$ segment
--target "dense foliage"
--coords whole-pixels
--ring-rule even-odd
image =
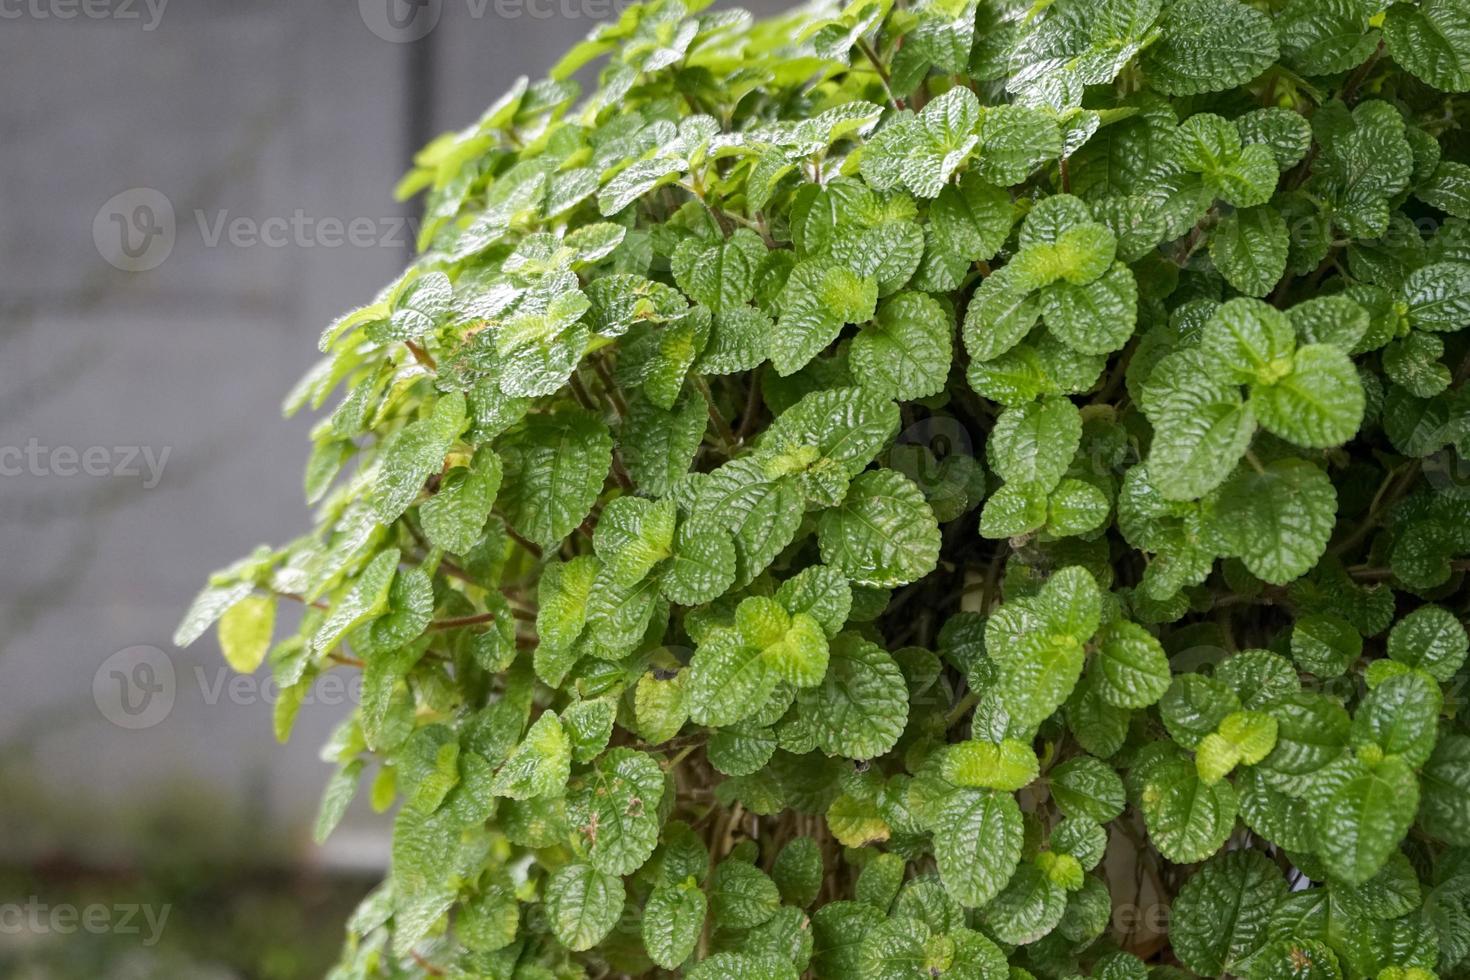
[[[401,189],[428,192],[420,258],[399,280],[325,333],[325,359],[290,396],[289,412],[342,395],[315,430],[305,489],[319,511],[311,534],[217,574],[176,638],[189,643],[218,618],[223,653],[241,670],[268,664],[284,688],[278,734],[322,670],[362,670],[363,702],[325,750],[336,764],[317,830],[328,834],[364,778],[376,807],[397,804],[391,876],[355,916],[338,976],[560,977],[677,971],[702,980],[1208,976],[1409,979],[1470,971],[1470,728],[1463,717],[1470,409],[1470,145],[1460,127],[1470,86],[1470,2],[1351,0],[857,0],[764,21],[657,0],[598,30],[538,84],[521,83],[473,126],[430,144]],[[300,627],[271,645],[280,599],[300,602]],[[584,100],[571,76],[597,71],[599,86]]]

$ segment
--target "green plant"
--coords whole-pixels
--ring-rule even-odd
[[[1357,0],[1120,0],[863,2],[763,20],[661,0],[598,30],[538,84],[520,84],[474,125],[424,149],[402,191],[428,190],[421,258],[373,302],[334,323],[288,411],[346,393],[317,428],[306,480],[317,529],[282,550],[264,549],[213,578],[179,631],[185,644],[219,617],[223,653],[243,671],[266,659],[286,692],[275,717],[282,738],[312,678],[341,663],[364,672],[363,702],[326,750],[340,766],[321,809],[325,835],[369,770],[374,804],[398,803],[390,880],[355,916],[339,976],[569,976],[678,970],[697,978],[970,978],[1179,975],[1404,979],[1470,969],[1470,738],[1461,708],[1470,493],[1459,479],[1470,430],[1470,165],[1460,121],[1470,86],[1470,3]],[[270,646],[280,597],[305,602],[300,629]],[[581,104],[571,74],[604,56],[599,88]],[[1167,938],[1147,907],[1173,908]]]

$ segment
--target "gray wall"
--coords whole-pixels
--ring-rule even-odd
[[[314,357],[317,332],[337,313],[366,300],[404,264],[410,252],[398,219],[415,212],[389,196],[417,144],[441,130],[467,125],[519,74],[537,75],[593,26],[608,0],[555,0],[552,17],[535,18],[516,0],[442,0],[427,9],[439,21],[423,40],[402,44],[382,38],[382,0],[170,0],[157,18],[142,0],[82,8],[82,0],[9,0],[0,6],[0,161],[0,737],[0,861],[59,851],[106,860],[147,858],[138,822],[183,794],[190,813],[220,829],[214,812],[233,813],[307,860],[381,861],[386,819],[355,809],[336,848],[318,853],[303,843],[327,769],[315,752],[336,721],[351,709],[339,689],[306,708],[289,747],[273,742],[267,687],[231,684],[211,636],[185,651],[168,644],[173,626],[205,575],[262,542],[283,541],[309,527],[299,485],[310,419],[280,420],[279,399]],[[367,219],[372,245],[331,247],[333,224]],[[250,229],[299,215],[281,246],[249,240]],[[139,229],[163,227],[164,207],[173,208],[175,236],[141,237]],[[121,219],[141,252],[135,261],[120,254]]]

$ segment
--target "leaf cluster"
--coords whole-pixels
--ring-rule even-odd
[[[214,624],[233,667],[274,673],[280,738],[325,670],[360,671],[362,699],[323,751],[335,766],[316,829],[325,838],[360,789],[393,817],[392,873],[353,916],[336,980],[422,976],[532,978],[677,974],[700,980],[967,980],[1216,977],[1408,980],[1470,972],[1470,731],[1463,708],[1470,548],[1470,140],[1470,3],[1465,0],[852,0],[759,21],[740,11],[654,0],[597,29],[539,82],[522,81],[475,123],[424,148],[400,191],[427,194],[419,258],[369,303],[333,323],[286,409],[322,409],[304,479],[314,527],[284,548],[265,547],[213,577],[178,629],[184,645]]]

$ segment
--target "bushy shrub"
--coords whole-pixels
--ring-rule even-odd
[[[1470,3],[1361,0],[927,0],[805,9],[769,21],[658,0],[598,30],[538,84],[521,83],[474,124],[425,148],[401,190],[428,190],[420,258],[372,302],[333,324],[287,411],[339,399],[317,426],[305,481],[316,528],[216,575],[179,630],[186,644],[217,618],[224,655],[242,671],[267,663],[286,691],[275,716],[283,739],[312,680],[329,668],[362,671],[362,702],[325,749],[336,764],[317,830],[327,835],[363,780],[377,808],[396,805],[391,876],[355,916],[338,976],[570,977],[678,971],[695,978],[937,978],[1215,976],[1408,979],[1470,964],[1470,742],[1463,707],[1470,431],[1470,153],[1461,125],[1470,83]],[[280,599],[301,603],[300,625],[272,646]],[[587,99],[571,77],[604,58]]]

